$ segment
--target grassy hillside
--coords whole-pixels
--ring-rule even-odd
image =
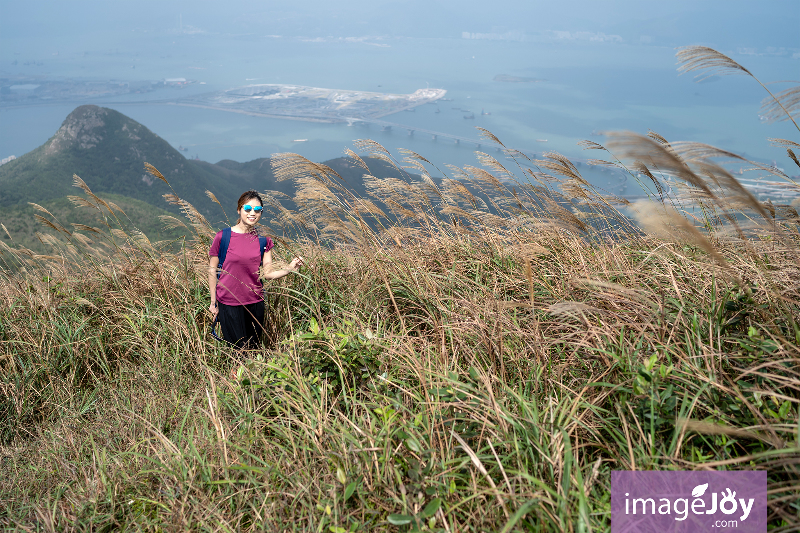
[[[28,204],[8,207],[0,207],[0,221],[8,232],[0,230],[0,239],[9,244],[29,249],[37,253],[48,254],[48,245],[41,242],[37,234],[57,235],[58,231],[40,221],[35,215],[42,216],[62,226],[68,231],[73,232],[76,224],[98,228],[103,234],[108,232],[107,221],[117,228],[117,220],[107,210],[103,211],[86,207],[77,207],[68,198],[60,198],[53,200],[43,201],[40,205],[53,215],[53,219],[45,213]],[[160,217],[173,214],[164,209],[160,209],[142,201],[114,194],[102,193],[98,197],[113,204],[121,209],[115,213],[125,232],[137,229],[145,234],[152,241],[171,241],[187,235],[187,231],[182,231],[176,228],[166,229]]]
[[[120,252],[89,245],[74,252],[94,258],[90,261],[27,260],[27,273],[3,277],[0,421],[0,494],[7,503],[0,520],[6,526],[49,524],[53,528],[314,531],[388,530],[473,531],[588,531],[608,528],[611,469],[761,468],[770,472],[770,524],[786,532],[800,519],[798,405],[800,401],[800,268],[800,237],[792,223],[765,221],[756,240],[722,241],[724,217],[709,218],[711,241],[677,228],[669,239],[650,234],[619,243],[593,237],[566,216],[560,227],[537,218],[531,209],[536,188],[519,181],[511,198],[499,187],[494,201],[511,207],[498,215],[473,210],[465,203],[431,203],[419,184],[386,179],[384,189],[413,222],[376,231],[357,223],[364,209],[345,208],[326,194],[324,179],[314,202],[305,203],[292,215],[340,232],[334,248],[303,239],[280,244],[278,258],[303,253],[309,265],[301,274],[267,285],[266,348],[246,353],[233,352],[210,337],[205,269],[210,228],[189,210],[194,243],[176,255],[156,250],[133,235],[114,234]],[[71,253],[65,244],[52,243],[63,255]]]
[[[626,240],[614,240],[553,200],[561,196],[584,206],[584,212],[630,224],[559,154],[531,162],[539,171],[514,175],[523,166],[486,159],[440,184],[381,176],[366,180],[366,197],[342,192],[333,171],[293,155],[275,160],[276,176],[294,178],[298,192],[291,208],[272,203],[277,222],[304,236],[279,242],[274,255],[280,260],[302,253],[307,265],[300,273],[267,284],[263,348],[237,353],[212,337],[207,282],[208,241],[214,230],[192,206],[183,205],[191,238],[180,251],[158,249],[134,233],[108,229],[107,247],[78,237],[50,239],[51,257],[30,257],[0,242],[3,253],[26,267],[0,276],[0,527],[19,530],[282,531],[590,532],[610,530],[610,473],[614,470],[767,470],[769,531],[796,532],[800,519],[800,241],[797,212],[758,202],[713,158],[724,153],[706,145],[670,143],[660,135],[615,135],[609,147],[587,142],[609,160],[637,164],[637,174],[668,172],[682,180],[659,200],[629,206],[639,224]]]

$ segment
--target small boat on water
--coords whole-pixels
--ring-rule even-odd
[[[441,112],[439,108],[437,107],[436,111],[434,112],[437,114]]]
[[[188,146],[187,148],[182,147],[182,145],[179,145],[178,149],[179,151],[188,152],[189,150]]]
[[[482,108],[481,115],[485,116],[487,115],[491,115],[491,112],[485,112]]]
[[[464,115],[463,118],[466,119],[474,119],[475,117],[474,113],[473,113],[469,115]]]
[[[546,139],[536,139],[537,142],[548,142],[548,140]]]
[[[296,139],[292,140],[292,142],[306,142],[309,140],[307,139]]]

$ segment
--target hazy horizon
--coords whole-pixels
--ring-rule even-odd
[[[530,33],[552,31],[589,32],[619,35],[625,42],[669,46],[682,46],[700,43],[731,50],[748,46],[764,53],[767,48],[798,47],[795,33],[800,19],[800,9],[796,0],[776,0],[765,4],[742,0],[701,2],[682,0],[654,4],[631,0],[616,1],[612,4],[587,1],[544,2],[500,0],[489,5],[484,2],[445,0],[433,3],[420,0],[384,1],[353,0],[335,3],[318,0],[307,0],[290,3],[238,0],[222,3],[205,0],[156,1],[152,0],[108,2],[79,0],[67,3],[50,1],[6,4],[0,13],[0,39],[4,50],[14,49],[13,43],[29,39],[47,44],[50,39],[71,38],[61,46],[92,44],[114,46],[125,41],[125,31],[140,29],[164,32],[184,27],[211,34],[252,33],[291,36],[325,35],[340,36],[381,35],[392,37],[459,37],[462,31],[477,32],[521,31]]]

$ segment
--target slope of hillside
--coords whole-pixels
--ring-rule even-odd
[[[43,145],[0,168],[0,206],[6,207],[31,201],[38,203],[76,193],[71,183],[73,174],[80,176],[95,193],[112,193],[137,199],[159,207],[166,207],[162,195],[171,191],[167,185],[144,172],[144,163],[148,162],[159,168],[176,191],[205,214],[213,213],[215,206],[205,195],[205,190],[213,190],[221,202],[234,201],[235,191],[260,185],[250,177],[237,173],[227,173],[221,183],[220,174],[185,158],[165,141],[141,124],[116,111],[95,106],[86,105],[77,108],[67,117],[56,134]]]
[[[19,204],[7,207],[0,207],[0,220],[7,231],[0,229],[0,240],[14,247],[20,246],[38,253],[48,254],[48,247],[39,240],[36,233],[55,233],[54,230],[39,223],[35,218],[35,214],[56,222],[69,231],[74,231],[76,223],[96,228],[107,233],[102,215],[94,209],[74,206],[68,199],[63,197],[44,201],[39,204],[53,214],[54,218],[48,217],[45,213],[37,211],[29,204]],[[129,231],[136,229],[143,232],[152,241],[175,240],[185,235],[185,231],[173,228],[165,229],[159,216],[172,214],[165,210],[136,199],[108,193],[98,194],[103,200],[112,202],[121,209],[122,213],[117,213],[117,219],[108,221],[117,228],[117,220],[121,223],[121,228]]]
[[[73,174],[81,177],[96,195],[109,197],[127,213],[126,223],[138,228],[155,240],[176,236],[175,231],[162,231],[158,214],[176,213],[178,208],[165,202],[163,195],[172,192],[191,203],[217,227],[226,224],[223,210],[208,198],[205,191],[211,191],[220,201],[226,214],[232,216],[239,195],[248,188],[260,191],[277,190],[293,198],[295,190],[293,180],[276,181],[270,157],[243,163],[227,160],[216,163],[189,160],[145,126],[114,110],[86,104],[77,108],[65,119],[61,127],[45,144],[9,163],[0,166],[0,218],[16,243],[39,252],[45,252],[35,235],[37,231],[51,231],[36,223],[30,202],[43,205],[65,224],[80,223],[91,225],[98,222],[92,213],[76,210],[66,196],[83,194],[73,184]],[[358,195],[365,195],[363,181],[364,169],[344,157],[325,162],[341,175],[343,181]],[[399,177],[398,170],[377,159],[367,159],[372,173],[384,177]],[[154,165],[169,181],[169,185],[145,172],[144,162]],[[4,232],[0,232],[0,238],[10,240]]]
[[[277,190],[291,195],[294,189],[291,181],[275,182],[270,158],[261,158],[246,163],[224,160],[215,164],[187,159],[160,137],[141,124],[114,110],[86,104],[77,108],[67,117],[58,131],[42,146],[0,167],[0,207],[44,201],[75,194],[72,175],[79,175],[95,193],[112,193],[140,200],[160,208],[174,210],[164,202],[163,194],[172,192],[166,184],[144,172],[144,162],[152,164],[165,176],[176,193],[194,205],[204,215],[219,217],[219,209],[204,193],[211,190],[225,207],[234,205],[242,191],[252,188],[258,190]],[[324,163],[335,169],[356,193],[364,192],[362,181],[364,170],[345,158],[338,158]],[[386,177],[399,175],[397,170],[377,159],[368,159],[370,169]]]

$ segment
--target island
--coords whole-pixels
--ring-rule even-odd
[[[249,115],[320,122],[355,122],[374,119],[436,101],[446,95],[446,90],[429,88],[419,89],[410,94],[397,94],[322,88],[280,84],[256,84],[181,98],[173,102],[176,105],[188,106],[235,112]]]
[[[182,88],[197,82],[183,78],[170,78],[154,81],[99,80],[83,79],[45,79],[27,77],[9,78],[0,77],[0,107],[26,106],[67,102],[81,103],[89,100],[135,94],[151,93],[160,89],[169,88]]]

